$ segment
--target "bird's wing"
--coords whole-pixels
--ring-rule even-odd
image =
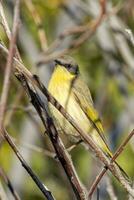
[[[97,132],[102,139],[108,149],[108,153],[110,151],[106,141],[106,139],[103,133],[105,133],[104,132],[101,121],[97,112],[94,107],[92,99],[89,88],[88,87],[85,82],[80,78],[82,77],[77,77],[74,82],[72,89],[72,91],[75,96],[76,100],[79,104],[81,107],[81,108],[88,118],[89,120],[93,125],[93,126],[97,131]]]
[[[103,133],[105,133],[104,132],[101,121],[97,112],[94,107],[92,99],[89,88],[88,87],[80,77],[77,77],[74,82],[73,86],[72,87],[72,91],[75,96],[76,100],[79,104],[84,113],[86,114],[90,121],[91,122],[92,122],[99,135],[102,139],[105,145],[105,148],[106,152],[104,151],[104,152],[107,156],[111,158],[113,156],[112,153],[109,148],[107,144],[106,139]],[[128,175],[127,174],[117,162],[115,160],[115,162],[119,168],[122,172],[125,178],[131,183],[131,180],[130,180]],[[103,150],[105,149],[101,149]]]

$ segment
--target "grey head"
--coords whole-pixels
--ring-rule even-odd
[[[79,74],[79,70],[78,65],[74,59],[72,57],[68,56],[63,56],[59,58],[54,60],[56,65],[60,65],[64,67],[71,73],[75,75]]]

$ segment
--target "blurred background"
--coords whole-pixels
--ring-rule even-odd
[[[21,20],[17,44],[20,54],[25,66],[33,73],[38,74],[46,87],[53,70],[53,61],[55,57],[67,50],[67,54],[75,58],[79,66],[83,78],[87,83],[91,91],[95,106],[101,117],[106,134],[107,139],[113,153],[134,127],[134,39],[133,35],[134,31],[134,0],[107,0],[106,13],[98,27],[92,35],[75,48],[70,45],[84,33],[79,31],[74,34],[67,34],[70,30],[74,30],[75,27],[84,27],[88,25],[89,31],[100,15],[101,9],[100,2],[97,0],[22,0],[20,10]],[[75,199],[70,185],[62,167],[53,157],[54,151],[47,135],[43,136],[44,129],[35,111],[29,103],[27,96],[14,76],[12,74],[11,83],[6,114],[5,125],[25,159],[40,178],[48,187],[53,193],[57,200],[70,200]],[[7,143],[3,141],[0,145],[0,165],[5,171],[21,198],[27,200],[35,199],[42,200],[43,196],[32,180],[23,168]],[[90,153],[81,145],[79,145],[70,153],[77,172],[84,185],[89,188],[100,170],[100,166]],[[134,139],[131,140],[117,160],[133,181],[134,173]],[[12,27],[14,4],[14,0],[5,0],[1,2],[10,28]],[[115,193],[118,199],[127,199],[127,194],[115,179],[111,175],[111,182]],[[106,189],[107,180],[104,176],[100,184],[100,199],[106,200],[110,199],[109,195]],[[1,24],[0,27],[0,40],[8,47],[9,41]],[[7,199],[13,199],[4,181],[0,177],[0,182],[7,195]],[[4,73],[4,67],[0,67],[0,93],[2,89]],[[68,148],[70,143],[63,138],[64,143]],[[92,198],[96,200],[96,191]]]

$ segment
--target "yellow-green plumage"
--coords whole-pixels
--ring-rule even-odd
[[[78,73],[78,67],[74,60],[70,59],[68,56],[66,61],[66,57],[63,57],[65,58],[59,60],[55,60],[56,64],[55,70],[54,71],[51,77],[48,88],[49,91],[55,98],[66,110],[71,116],[82,130],[86,133],[91,135],[95,142],[103,151],[107,156],[111,158],[112,154],[108,146],[104,137],[104,131],[100,120],[97,112],[94,107],[92,99],[89,88],[87,86]],[[70,138],[74,137],[78,139],[82,139],[79,134],[74,128],[62,115],[51,103],[49,103],[49,107],[54,119],[56,126],[62,130],[62,132],[66,133]],[[126,178],[128,178],[128,177],[125,171],[119,166],[117,162],[115,162],[120,169],[122,171]]]
[[[49,91],[56,99],[66,110],[73,118],[82,129],[84,132],[91,135],[95,141],[97,145],[99,145],[106,154],[112,155],[102,138],[104,138],[103,133],[103,128],[98,116],[98,114],[94,108],[93,103],[89,89],[80,76],[80,75],[76,76],[75,74],[71,74],[66,68],[59,65],[57,65],[51,78],[48,89]],[[79,138],[80,137],[76,130],[72,127],[72,126],[62,115],[53,105],[49,104],[49,107],[52,114],[55,119],[57,124],[62,128],[66,134]],[[95,125],[99,132],[99,133],[97,131],[94,127],[92,123],[93,121]],[[99,135],[100,132],[101,136]]]

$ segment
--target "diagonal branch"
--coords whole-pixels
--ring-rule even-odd
[[[125,147],[128,143],[131,138],[132,138],[134,134],[134,130],[131,131],[133,132],[131,132],[120,146],[113,155],[113,157],[111,159],[111,163],[115,161],[117,157],[121,154]],[[91,187],[90,188],[89,193],[89,197],[91,197],[94,191],[97,187],[97,186],[108,169],[109,168],[104,167],[97,177],[96,178]]]
[[[48,200],[54,200],[54,196],[53,198],[52,194],[44,184],[42,184],[38,177],[36,175],[30,167],[23,158],[19,151],[14,143],[6,130],[4,128],[4,136],[6,140],[16,155],[20,161],[22,165],[31,177],[40,190],[46,198]]]

